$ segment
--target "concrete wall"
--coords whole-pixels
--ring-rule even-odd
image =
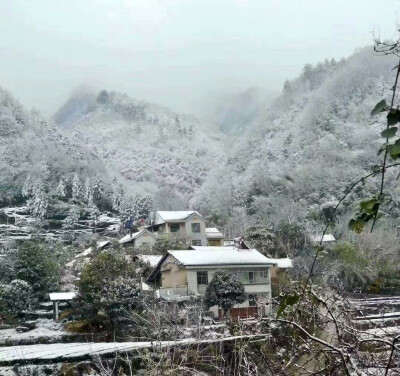
[[[185,231],[187,235],[192,239],[190,240],[200,240],[201,242],[201,246],[207,246],[207,240],[205,230],[206,225],[204,219],[196,215],[192,215],[185,223]],[[196,233],[192,232],[192,223],[199,223],[200,225],[200,233]]]
[[[207,286],[203,285],[197,285],[197,271],[208,271],[208,282],[210,282],[216,270],[217,269],[213,269],[200,268],[198,269],[187,269],[187,277],[188,289],[189,293],[196,294],[204,295]],[[246,293],[259,295],[260,294],[271,297],[271,273],[269,273],[269,284],[245,284],[244,286]],[[244,268],[239,268],[240,270],[244,270]],[[252,267],[247,269],[252,270]]]
[[[161,288],[174,288],[178,287],[187,286],[188,282],[187,281],[187,271],[183,268],[176,264],[177,260],[170,254],[166,259],[161,267]]]
[[[223,246],[224,244],[224,240],[222,239],[207,239],[207,245],[210,246]]]
[[[201,246],[207,246],[208,244],[205,231],[206,225],[205,219],[195,214],[185,221],[179,222],[167,222],[159,227],[158,233],[163,234],[170,234],[171,236],[175,235],[176,236],[187,237],[191,240],[201,240]],[[192,232],[192,223],[200,223],[200,233],[196,233]],[[178,223],[180,227],[178,232],[171,232],[170,228],[172,224],[176,224]]]
[[[151,249],[154,244],[156,240],[155,237],[154,237],[149,234],[145,232],[142,235],[135,239],[134,244],[134,249],[138,248],[143,245],[148,244],[149,248]]]

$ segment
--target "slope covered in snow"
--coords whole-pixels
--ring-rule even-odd
[[[79,95],[71,98],[54,116],[55,122],[67,132],[81,133],[88,140],[88,144],[99,153],[109,168],[119,171],[133,189],[154,192],[160,189],[172,189],[186,201],[190,200],[196,190],[200,187],[210,171],[218,167],[224,160],[223,144],[219,131],[199,121],[194,116],[175,113],[168,109],[160,106],[135,100],[121,93],[103,91],[96,95],[92,94]]]
[[[246,222],[243,215],[251,216],[274,227],[280,222],[301,224],[310,227],[310,233],[319,232],[320,227],[349,184],[370,171],[372,166],[379,163],[377,151],[383,142],[379,134],[385,126],[384,115],[371,119],[370,113],[375,104],[384,98],[389,100],[396,73],[392,69],[396,62],[392,57],[374,55],[371,47],[358,51],[349,58],[338,62],[332,60],[313,66],[307,64],[299,78],[286,82],[282,93],[263,114],[246,126],[252,130],[237,143],[228,157],[226,164],[208,176],[197,202],[203,212],[211,212],[223,219],[235,217],[234,222]],[[356,190],[350,202],[373,193],[376,181],[372,180]],[[394,219],[399,217],[398,207],[399,197],[395,189],[392,193],[396,205],[392,205],[390,214]],[[221,173],[225,177],[223,185],[220,181]],[[396,173],[388,170],[388,182],[391,175]]]

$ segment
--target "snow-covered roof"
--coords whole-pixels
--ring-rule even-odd
[[[167,252],[178,260],[182,264],[185,266],[207,266],[240,265],[255,265],[266,266],[275,264],[271,260],[263,255],[255,249],[240,250],[235,248],[221,247],[208,247],[212,249],[199,251],[197,250],[171,250]],[[217,248],[223,248],[220,250],[216,251]]]
[[[239,249],[233,246],[191,246],[191,248],[197,251],[225,251],[229,250],[232,251],[236,251]]]
[[[269,259],[275,263],[277,268],[281,268],[283,269],[288,268],[292,268],[293,267],[293,263],[292,259],[288,258],[271,258]]]
[[[111,243],[112,242],[108,240],[106,241],[101,241],[97,242],[97,247],[98,249],[102,249]]]
[[[155,223],[156,225],[165,223],[166,222],[183,221],[193,214],[196,214],[202,218],[202,216],[196,211],[157,211],[156,214]]]
[[[209,238],[216,238],[223,239],[224,237],[224,235],[216,228],[207,228],[205,229],[206,237]]]
[[[128,243],[136,239],[146,233],[154,237],[155,237],[155,235],[146,229],[144,229],[137,232],[130,234],[127,235],[120,239],[118,242],[120,244]]]
[[[333,242],[336,241],[335,237],[331,234],[325,234],[324,236],[320,235],[311,236],[311,238],[314,242],[319,243],[321,242],[321,238],[322,240],[322,242]]]
[[[50,300],[52,301],[71,300],[76,296],[76,293],[74,292],[61,292],[57,293],[49,293]]]
[[[152,267],[156,267],[159,262],[162,258],[164,256],[160,255],[142,255],[140,254],[136,256],[141,260],[141,261],[149,263]]]
[[[84,257],[92,253],[93,250],[92,247],[90,247],[86,249],[85,250],[74,257],[75,259],[77,258]],[[98,249],[102,249],[104,248],[112,242],[108,240],[109,241],[101,241],[97,242],[97,247]]]

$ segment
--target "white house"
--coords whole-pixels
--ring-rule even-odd
[[[155,242],[156,242],[157,236],[153,233],[147,230],[147,229],[143,229],[139,231],[125,236],[118,241],[118,243],[125,246],[130,245],[128,246],[133,246],[134,249],[137,249],[142,246],[147,246],[151,249]]]
[[[231,312],[231,316],[244,316],[253,315],[257,313],[262,315],[269,311],[269,304],[271,297],[271,274],[270,269],[277,263],[263,255],[255,249],[239,249],[235,247],[193,247],[195,250],[171,250],[166,253],[146,281],[158,285],[160,296],[167,299],[174,299],[178,300],[188,296],[204,296],[208,284],[211,280],[216,270],[221,269],[228,270],[236,275],[243,284],[248,297],[244,303],[234,306]],[[215,317],[220,314],[217,307],[212,307]]]
[[[206,220],[196,211],[158,211],[150,214],[150,228],[158,232],[159,235],[167,234],[171,236],[186,237],[191,243],[191,245],[198,246],[217,245],[222,244],[223,238],[223,234],[216,229],[212,228],[206,229]]]

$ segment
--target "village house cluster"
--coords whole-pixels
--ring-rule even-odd
[[[288,258],[278,259],[267,257],[256,250],[250,248],[242,238],[230,240],[224,239],[224,235],[216,228],[206,227],[206,221],[198,211],[157,211],[150,214],[148,224],[131,232],[118,241],[122,246],[133,249],[136,257],[150,264],[153,269],[149,277],[142,282],[142,289],[153,290],[158,298],[170,301],[185,301],[194,296],[204,296],[208,285],[217,270],[226,270],[237,276],[244,286],[247,298],[243,303],[235,305],[230,311],[231,317],[247,317],[257,315],[264,316],[270,314],[272,291],[272,282],[284,270],[292,267],[292,260]],[[173,238],[178,241],[182,239],[182,244],[189,244],[188,249],[169,250],[163,255],[157,255],[151,254],[151,250],[159,237]],[[215,318],[222,316],[222,311],[216,306],[210,309]],[[106,246],[107,242],[102,242],[97,245],[102,248]]]

